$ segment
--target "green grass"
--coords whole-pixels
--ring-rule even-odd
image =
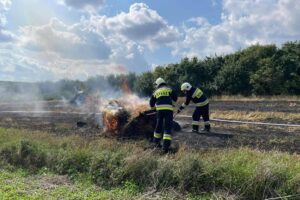
[[[124,142],[106,138],[90,139],[75,136],[57,137],[44,132],[13,129],[0,128],[0,198],[38,199],[42,198],[87,199],[165,199],[259,199],[282,196],[300,194],[300,155],[277,152],[265,152],[246,148],[222,150],[194,151],[181,147],[176,155],[161,155],[151,149],[144,149],[147,144],[143,141],[137,142]],[[58,179],[63,179],[62,183],[50,188],[44,187],[45,180]]]
[[[133,199],[140,195],[137,190],[135,185],[128,183],[124,184],[122,187],[109,190],[102,189],[90,183],[86,182],[78,181],[74,182],[69,180],[65,176],[61,176],[49,174],[39,175],[32,175],[26,174],[25,170],[17,170],[13,172],[10,171],[0,170],[0,199],[68,199],[121,199]]]

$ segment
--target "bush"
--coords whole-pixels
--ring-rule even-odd
[[[103,151],[105,152],[102,152],[94,158],[91,164],[90,171],[90,173],[92,177],[93,182],[103,187],[108,188],[114,186],[120,185],[122,183],[122,179],[123,173],[122,173],[124,162],[123,158],[124,156],[122,153],[118,152],[115,153],[111,152]]]
[[[173,187],[175,188],[177,187],[179,182],[179,178],[176,173],[176,166],[174,162],[174,160],[169,160],[168,156],[166,159],[160,159],[158,164],[158,168],[154,171],[154,178],[155,182],[154,187],[159,190],[161,190],[165,188]]]
[[[153,178],[154,171],[156,170],[158,166],[158,162],[157,158],[148,152],[144,152],[143,154],[139,155],[133,155],[133,156],[126,159],[124,169],[124,180],[129,180],[142,187],[151,186],[155,185],[155,181]]]
[[[211,181],[209,176],[205,171],[204,165],[201,160],[197,157],[195,156],[189,155],[179,161],[177,168],[177,172],[179,179],[179,189],[182,191],[186,191],[190,192],[194,194],[199,194],[204,191],[206,191],[212,189],[211,186]]]
[[[46,165],[46,153],[40,148],[35,144],[29,141],[25,140],[21,140],[19,145],[12,145],[5,148],[0,152],[1,157],[9,163],[9,164],[28,169],[31,171],[36,171]]]
[[[74,151],[60,151],[57,157],[51,159],[52,165],[52,169],[60,174],[64,174],[73,175],[79,173],[85,173],[89,172],[90,165],[91,161],[91,157],[88,152],[83,150],[72,152]]]
[[[9,145],[11,146],[7,146],[3,148],[0,152],[0,157],[3,162],[5,162],[5,161],[10,164],[12,165],[16,165],[16,163],[18,163],[19,156],[18,153],[18,147],[15,145]]]
[[[283,184],[287,182],[288,178],[287,173],[288,175],[287,171],[282,168],[278,168],[278,166],[272,166],[273,163],[262,162],[262,163],[257,166],[255,170],[253,175],[249,181],[249,183],[243,190],[241,195],[247,198],[252,199],[264,199],[273,197],[277,195],[277,191],[278,189],[283,187]]]

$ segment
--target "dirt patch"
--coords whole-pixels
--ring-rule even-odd
[[[61,186],[68,186],[72,185],[72,183],[70,179],[66,176],[58,175],[54,175],[52,176],[33,176],[32,178],[36,181],[38,182],[38,188],[41,189],[47,190],[50,189],[54,189]]]
[[[237,125],[227,124],[213,123],[211,133],[203,133],[205,132],[199,134],[191,132],[191,126],[189,120],[183,119],[180,121],[183,129],[181,132],[176,133],[175,141],[180,144],[197,149],[227,148],[231,148],[248,147],[256,149],[269,150],[276,150],[288,152],[293,153],[300,153],[300,129],[296,128],[290,129],[284,128],[246,125],[241,126]]]
[[[212,101],[211,100],[210,105],[211,110],[220,110],[225,111],[225,110],[246,111],[252,111],[271,112],[281,112],[296,113],[300,113],[300,102],[298,101]]]
[[[212,125],[212,134],[199,134],[191,133],[191,120],[176,118],[183,128],[180,132],[175,132],[174,143],[185,145],[190,148],[201,149],[224,148],[237,148],[243,146],[266,150],[272,150],[274,149],[294,153],[300,153],[300,128],[273,127],[265,126],[241,125],[218,123],[214,122]],[[43,102],[50,111],[56,111],[50,113],[38,114],[30,112],[14,113],[0,113],[0,127],[6,127],[23,128],[33,130],[40,130],[59,135],[69,135],[74,134],[86,137],[94,137],[103,136],[103,130],[95,126],[95,117],[93,113],[67,112],[73,108],[61,106],[58,113],[57,108],[62,104],[51,102],[47,106],[47,102]],[[257,109],[269,111],[270,105],[274,105],[271,111],[289,112],[293,113],[300,109],[298,101],[295,105],[289,107],[290,102],[242,102],[225,101],[223,102],[211,102],[211,110],[216,109],[257,110]],[[139,123],[132,123],[127,130],[139,131]],[[5,109],[17,110],[21,107],[16,107],[7,104]],[[190,114],[193,108],[191,107],[185,110]],[[78,126],[78,122],[84,123],[84,126]],[[152,128],[153,124],[149,123],[149,130]],[[152,133],[148,131],[146,135],[151,135]],[[132,131],[125,133],[129,135]]]

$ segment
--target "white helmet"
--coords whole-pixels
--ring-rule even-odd
[[[164,79],[160,77],[156,79],[155,83],[155,87],[159,87],[161,84],[166,83]]]
[[[189,91],[192,87],[192,85],[190,83],[186,82],[182,84],[181,87],[181,91]]]

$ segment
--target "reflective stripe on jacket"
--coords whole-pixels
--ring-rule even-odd
[[[177,96],[171,88],[166,86],[167,85],[163,85],[156,89],[151,97],[150,102],[150,107],[156,107],[156,110],[169,110],[173,111],[174,107],[173,105],[177,100]]]
[[[188,92],[187,90],[186,96],[186,100],[184,104],[185,106],[189,105],[190,101],[191,101],[196,104],[197,107],[199,107],[207,105],[209,102],[208,98],[206,96],[201,89],[192,87]]]

